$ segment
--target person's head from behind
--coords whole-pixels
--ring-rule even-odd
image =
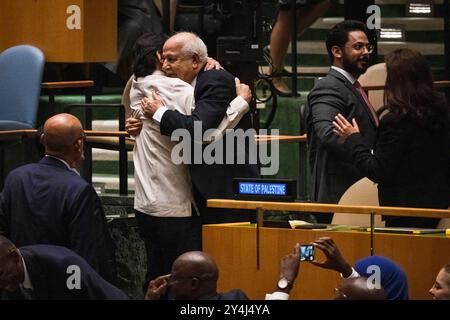
[[[180,300],[185,299],[192,300],[201,299],[215,294],[216,292],[218,275],[218,268],[212,257],[201,251],[190,251],[179,256],[172,265],[171,276],[168,282],[168,295],[170,299]]]
[[[356,78],[367,70],[369,62],[369,56],[373,49],[373,45],[370,44],[367,35],[367,30],[364,24],[361,22],[353,20],[346,20],[334,26],[328,33],[326,40],[326,46],[328,54],[331,60],[332,65],[344,69]]]
[[[21,255],[18,249],[4,236],[0,235],[0,291],[2,290],[11,291],[9,292],[15,291],[18,287],[24,280],[24,268]]]
[[[335,289],[335,300],[384,300],[385,296],[384,291],[382,287],[377,287],[373,286],[367,278],[363,277],[356,277],[354,278],[348,278],[343,280]]]
[[[429,292],[435,300],[450,300],[450,264],[447,264],[440,270],[435,280],[435,282],[431,289],[430,288]]]
[[[408,284],[406,276],[403,270],[396,264],[388,258],[380,256],[369,256],[356,262],[354,268],[360,276],[368,278],[375,286],[379,280],[381,286],[384,290],[385,296],[387,300],[408,300]]]
[[[44,145],[46,154],[52,156],[65,160],[71,167],[77,167],[84,158],[84,144],[85,136],[81,122],[74,116],[65,113],[61,113],[50,118],[46,121],[40,138],[43,145]]]
[[[186,82],[191,83],[206,63],[207,59],[207,49],[205,44],[198,36],[193,33],[185,32],[180,32],[169,38],[165,43],[163,49],[163,71],[169,76],[177,77]]]
[[[139,37],[136,42],[134,46],[133,53],[133,61],[134,63],[133,68],[133,72],[136,77],[144,77],[152,74],[156,70],[161,70],[162,66],[162,49],[165,42],[168,38],[165,34],[160,34],[146,33]]]
[[[448,127],[449,117],[449,112],[443,95],[439,94],[434,87],[431,69],[424,56],[415,50],[407,49],[397,49],[387,55],[385,59],[387,72],[385,96],[385,103],[389,108],[390,111],[400,115],[404,115],[420,125],[425,126],[431,129],[439,129]]]

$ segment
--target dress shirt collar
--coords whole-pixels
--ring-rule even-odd
[[[159,75],[166,76],[164,72],[160,70],[155,70],[152,75]]]
[[[341,74],[352,84],[354,84],[356,81],[356,79],[349,73],[345,70],[341,68],[335,66],[331,66],[331,68],[335,70]]]
[[[69,170],[74,172],[79,175],[79,173],[76,169],[72,167],[64,160],[60,158],[54,156],[48,155],[46,155],[44,156],[48,157],[58,160],[64,164],[68,169]]]
[[[191,83],[191,86],[195,88],[197,80],[197,76],[198,77],[197,75]]]
[[[33,287],[30,279],[29,276],[25,262],[23,259],[24,258],[21,258],[23,263],[24,269],[24,280],[22,284],[21,284],[23,288],[28,289],[33,289]]]

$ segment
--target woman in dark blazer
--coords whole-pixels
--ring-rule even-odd
[[[418,51],[407,49],[398,49],[389,54],[386,58],[387,77],[385,95],[385,102],[390,112],[382,118],[378,129],[376,145],[373,151],[363,143],[356,120],[351,125],[342,115],[338,115],[334,123],[335,133],[346,138],[345,144],[352,156],[352,160],[361,172],[370,179],[378,184],[379,201],[382,206],[391,206],[447,209],[450,204],[450,173],[449,112],[444,96],[435,90],[430,69],[425,59]],[[386,226],[393,227],[422,227],[435,228],[440,219],[411,217],[399,217],[385,216]]]

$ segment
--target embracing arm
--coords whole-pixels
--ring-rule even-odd
[[[392,176],[401,161],[405,146],[408,145],[408,132],[397,118],[392,115],[386,115],[382,120],[378,129],[378,137],[376,143],[374,155],[364,142],[360,134],[353,134],[348,137],[345,142],[345,146],[350,150],[353,162],[363,174],[376,183],[382,182]]]
[[[173,131],[179,128],[187,129],[192,135],[194,128],[194,122],[201,121],[202,134],[208,129],[212,129],[216,128],[222,120],[225,114],[230,101],[235,97],[235,86],[226,75],[225,71],[217,70],[212,70],[202,75],[203,79],[199,79],[196,86],[196,102],[195,109],[191,115],[187,116],[175,111],[166,110],[162,116],[160,124],[161,133],[165,135],[171,135]]]

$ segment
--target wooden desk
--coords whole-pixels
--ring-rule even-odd
[[[344,231],[322,231],[266,228],[262,226],[263,211],[346,212],[344,213],[379,215],[386,214],[396,216],[424,216],[440,218],[450,218],[450,210],[393,207],[341,205],[316,203],[287,202],[244,201],[224,199],[208,199],[208,207],[257,210],[258,229],[256,225],[245,224],[203,225],[203,249],[212,255],[218,264],[220,272],[219,292],[235,288],[243,289],[252,299],[263,299],[265,293],[274,291],[279,273],[279,265],[281,257],[291,252],[296,243],[307,244],[322,236],[331,236],[350,265],[362,258],[370,255],[373,248],[373,254],[386,256],[396,262],[405,270],[409,283],[410,299],[429,299],[428,291],[431,287],[438,272],[444,265],[450,262],[450,238],[443,235],[406,235],[374,233],[372,240],[370,232]],[[334,289],[341,279],[336,272],[322,269],[307,263],[302,263],[295,287],[291,292],[291,299],[333,299]],[[316,254],[316,259],[321,260],[325,258],[319,250]]]
[[[19,0],[0,0],[0,52],[9,47],[21,44],[29,44],[40,48],[45,54],[46,62],[63,62],[72,63],[102,62],[115,61],[117,53],[117,0]],[[71,17],[75,17],[78,13],[72,10],[75,5],[79,10],[80,28],[71,29],[67,28],[67,21],[72,22]]]
[[[368,232],[361,232],[319,231],[269,228],[260,228],[260,271],[256,266],[256,225],[243,224],[203,225],[203,250],[212,255],[219,267],[220,273],[217,290],[222,291],[239,288],[245,291],[251,299],[264,299],[265,293],[275,291],[279,273],[279,265],[281,257],[292,251],[296,242],[306,244],[322,236],[328,236],[332,237],[349,263],[354,264],[357,260],[370,255],[370,236]],[[386,256],[402,266],[406,273],[409,283],[409,293],[411,299],[430,299],[428,292],[434,282],[436,276],[441,267],[450,261],[450,237],[434,235],[405,235],[381,234],[375,233],[374,238],[374,244],[375,254]],[[341,280],[336,272],[318,268],[308,263],[301,263],[299,276],[291,293],[290,299],[332,299],[334,295],[334,289]],[[316,249],[316,259],[324,259],[324,255]]]

